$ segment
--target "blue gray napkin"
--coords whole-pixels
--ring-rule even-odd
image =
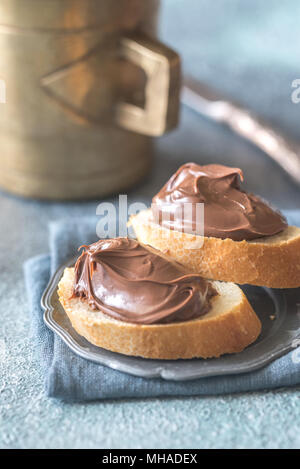
[[[40,305],[41,296],[51,276],[65,261],[76,255],[78,246],[96,241],[95,229],[97,220],[93,217],[79,220],[64,220],[52,223],[49,228],[50,248],[50,253],[30,259],[24,264],[25,279],[29,300],[32,323],[33,342],[36,346],[44,372],[45,382],[45,389],[48,396],[59,398],[65,401],[87,401],[99,399],[138,398],[161,396],[187,396],[220,394],[267,389],[300,384],[300,359],[295,360],[295,351],[289,353],[260,370],[254,372],[237,375],[204,378],[186,382],[172,382],[157,378],[153,379],[138,378],[88,361],[74,354],[59,337],[47,328],[43,321],[43,312]],[[290,224],[300,225],[300,211],[290,211],[285,213]]]

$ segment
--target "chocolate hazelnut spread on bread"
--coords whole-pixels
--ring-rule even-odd
[[[139,324],[159,324],[192,320],[206,314],[210,309],[210,298],[216,294],[210,282],[204,279],[198,274],[187,274],[181,265],[169,261],[159,252],[149,247],[149,249],[130,238],[117,238],[113,239],[101,240],[89,246],[82,246],[83,250],[75,265],[75,279],[73,297],[80,297],[87,300],[90,306],[117,320]]]
[[[287,228],[287,222],[280,212],[272,209],[267,203],[257,196],[240,189],[240,180],[243,181],[243,173],[241,169],[228,167],[216,164],[201,166],[194,163],[187,163],[179,168],[152,200],[152,211],[161,226],[168,229],[224,239],[229,238],[236,241],[249,240],[275,235]],[[179,209],[186,204],[191,204],[193,208],[200,203],[204,203],[204,228],[195,217],[196,210],[192,210],[189,218],[182,216],[183,212]]]

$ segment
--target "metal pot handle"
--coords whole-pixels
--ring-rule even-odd
[[[119,102],[116,107],[116,111],[115,118],[118,125],[125,129],[146,135],[153,136],[159,136],[163,134],[167,131],[177,126],[178,122],[179,108],[180,78],[180,58],[178,54],[163,44],[140,33],[122,37],[120,45],[121,51],[121,56],[125,59],[142,68],[146,75],[145,96],[145,107],[143,108],[124,102]]]

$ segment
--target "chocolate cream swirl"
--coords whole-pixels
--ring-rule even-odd
[[[192,320],[208,312],[210,308],[210,298],[216,293],[210,283],[197,274],[186,274],[180,265],[169,261],[153,249],[145,247],[133,239],[125,238],[101,240],[89,246],[81,246],[84,250],[78,259],[75,266],[75,280],[73,296],[80,297],[86,299],[91,307],[100,311],[117,320],[140,324],[148,324],[167,323]]]
[[[239,179],[243,180],[243,173],[241,169],[228,167],[221,165],[213,164],[202,166],[193,163],[189,163],[180,167],[152,200],[152,210],[155,221],[159,223],[165,228],[188,233],[201,234],[208,237],[224,238],[230,238],[235,241],[248,240],[274,235],[284,230],[287,226],[287,222],[281,213],[273,209],[259,197],[241,190]],[[196,218],[196,210],[192,209],[190,217],[185,217],[182,208],[185,204],[191,204],[194,208],[197,203],[204,203],[204,231],[202,221]]]

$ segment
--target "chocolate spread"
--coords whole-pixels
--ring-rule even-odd
[[[152,248],[147,248],[130,238],[118,238],[114,239],[101,240],[89,246],[82,246],[83,250],[75,265],[75,282],[73,295],[86,299],[91,307],[97,309],[115,319],[127,322],[142,324],[167,323],[191,320],[207,313],[210,308],[210,298],[216,293],[210,283],[197,274],[186,274],[180,265],[169,261]]]
[[[213,164],[202,166],[193,163],[189,163],[180,167],[153,199],[152,204],[152,210],[156,220],[165,228],[197,234],[201,234],[208,237],[227,238],[237,241],[254,239],[274,235],[284,230],[287,226],[287,222],[280,212],[272,209],[268,204],[258,197],[240,189],[239,177],[243,182],[243,173],[241,169],[228,167],[221,165]],[[197,203],[204,203],[204,231],[202,222],[195,215],[196,211],[192,209],[190,217],[183,217],[183,210],[177,210],[185,204],[191,204],[194,208]]]

